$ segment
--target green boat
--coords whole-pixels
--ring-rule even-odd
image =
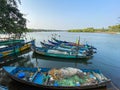
[[[34,40],[32,40],[28,42],[15,45],[5,47],[1,48],[0,49],[0,58],[10,55],[13,55],[14,54],[25,50],[31,48],[32,44],[34,47]],[[1,63],[1,59],[0,61]]]
[[[85,54],[84,52],[78,51],[79,52],[73,51],[61,50],[55,49],[51,49],[40,47],[35,47],[37,46],[33,47],[32,48],[32,49],[34,52],[44,56],[47,56],[59,58],[66,58],[71,59],[69,58],[73,59],[84,58],[90,58],[93,56],[89,55],[91,56]]]
[[[24,40],[22,39],[10,39],[8,40],[0,41],[0,46],[5,45],[13,45],[21,43],[24,43]]]

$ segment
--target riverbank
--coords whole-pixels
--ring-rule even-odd
[[[120,32],[116,31],[112,31],[107,29],[99,30],[100,29],[94,30],[78,30],[80,29],[76,30],[52,30],[48,29],[50,30],[40,29],[29,29],[29,32],[66,32],[79,33],[102,33],[115,34],[119,34]]]
[[[98,32],[69,32],[72,33],[105,33],[108,34],[106,33],[111,34],[120,34],[120,32],[102,32],[96,31]]]
[[[101,30],[89,31],[79,31],[81,30],[75,31],[77,30],[73,31],[75,30],[69,31],[69,30],[66,32],[79,33],[102,33],[115,34],[120,34],[120,32],[113,31],[105,30]]]

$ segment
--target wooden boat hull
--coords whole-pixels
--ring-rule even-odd
[[[16,72],[14,71],[15,67],[11,67],[11,69],[7,70],[6,67],[3,67],[4,70],[7,74],[12,80],[17,81],[17,82],[30,87],[39,89],[42,90],[40,89],[44,90],[42,89],[53,90],[87,90],[85,89],[89,90],[87,89],[92,89],[106,87],[107,83],[111,82],[110,81],[110,80],[103,82],[102,82],[98,84],[93,85],[79,86],[52,86],[44,85],[36,83],[34,83],[30,81],[25,80],[18,78],[12,74],[14,73],[12,72]],[[48,68],[44,71],[47,71],[51,69]],[[36,68],[35,67],[33,71],[38,69]],[[24,70],[26,69],[24,68],[23,68]]]
[[[70,42],[58,40],[54,38],[52,39],[57,43],[62,44],[63,43],[65,45],[70,46],[68,45],[73,46],[81,46],[81,44],[79,45],[73,42]],[[92,46],[87,44],[82,44],[85,45],[90,48],[92,49],[96,49],[94,50],[98,49]],[[53,43],[51,40],[50,43]]]
[[[0,46],[3,45],[13,45],[17,44],[24,43],[24,40],[18,40],[12,39],[10,40],[0,41]]]
[[[88,62],[89,60],[89,58],[81,58],[83,59],[78,58],[72,59],[74,58],[69,59],[71,58],[58,58],[47,56],[41,55],[35,52],[33,52],[32,57],[32,58],[37,59],[41,59],[49,61],[62,62],[68,62],[69,60],[69,63],[78,63],[86,65],[91,64],[93,62]]]
[[[43,86],[38,84],[34,84],[30,82],[25,81],[16,79],[16,78],[8,74],[7,74],[12,80],[17,82],[18,83],[23,84],[21,85],[27,86],[27,90],[29,86],[29,90],[90,90],[88,89],[92,90],[95,89],[93,90],[100,88],[98,89],[102,88],[106,88],[106,84],[110,82],[101,83],[103,84],[93,86],[81,87],[61,87],[47,86]]]
[[[0,58],[10,55],[23,51],[27,49],[31,48],[32,44],[33,45],[35,44],[33,42],[35,41],[31,41],[23,44],[21,44],[14,46],[7,47],[0,49]]]
[[[54,45],[48,44],[41,42],[41,46],[44,48],[47,48],[52,49],[52,48],[60,50],[61,49],[67,50],[71,50],[73,48],[81,48],[78,50],[82,51],[86,51],[88,55],[93,55],[95,53],[97,53],[95,52],[97,51],[92,48],[85,47],[84,44],[82,47],[82,45],[78,47],[76,46],[71,46],[63,44],[58,45]]]
[[[77,59],[86,58],[87,59],[93,57],[91,56],[80,56],[76,55],[62,54],[58,54],[52,53],[48,53],[39,49],[41,49],[40,47],[32,47],[32,49],[34,52],[44,56],[55,57],[56,58],[60,58],[73,59]],[[45,48],[42,48],[42,50],[43,49]]]
[[[75,45],[75,43],[72,43],[70,42],[70,43],[64,43],[64,41],[60,43],[60,42],[54,42],[49,40],[47,41],[51,44],[47,44],[42,42],[41,45],[46,48],[56,48],[56,49],[60,47],[60,48],[69,49],[71,50],[72,48],[76,48],[76,49],[79,48],[79,50],[83,51],[82,50],[85,50],[87,52],[88,55],[93,55],[94,53],[96,53],[96,48],[90,45],[92,45],[84,44],[84,45],[80,45],[78,46],[78,45]],[[52,45],[51,45],[52,44]]]
[[[56,46],[52,44],[47,44],[43,42],[40,42],[42,47],[47,48],[52,48]]]
[[[55,39],[56,38],[52,38],[56,43],[61,44],[63,43],[69,46],[79,46],[77,43],[64,41]]]

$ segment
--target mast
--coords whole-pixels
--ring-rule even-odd
[[[77,57],[79,52],[80,46],[79,48],[80,42],[80,37],[79,35],[78,43],[76,47],[77,47],[76,53],[76,57]]]

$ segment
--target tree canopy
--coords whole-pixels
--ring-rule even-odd
[[[17,0],[0,0],[0,31],[3,32],[11,34],[11,33],[18,34],[21,36],[21,35],[24,31],[25,33],[27,29],[26,26],[26,20],[23,16],[23,15],[19,10],[17,5],[18,1],[20,5],[20,0],[16,1]]]
[[[110,26],[108,27],[110,31],[113,31],[120,32],[120,24],[112,26]]]

